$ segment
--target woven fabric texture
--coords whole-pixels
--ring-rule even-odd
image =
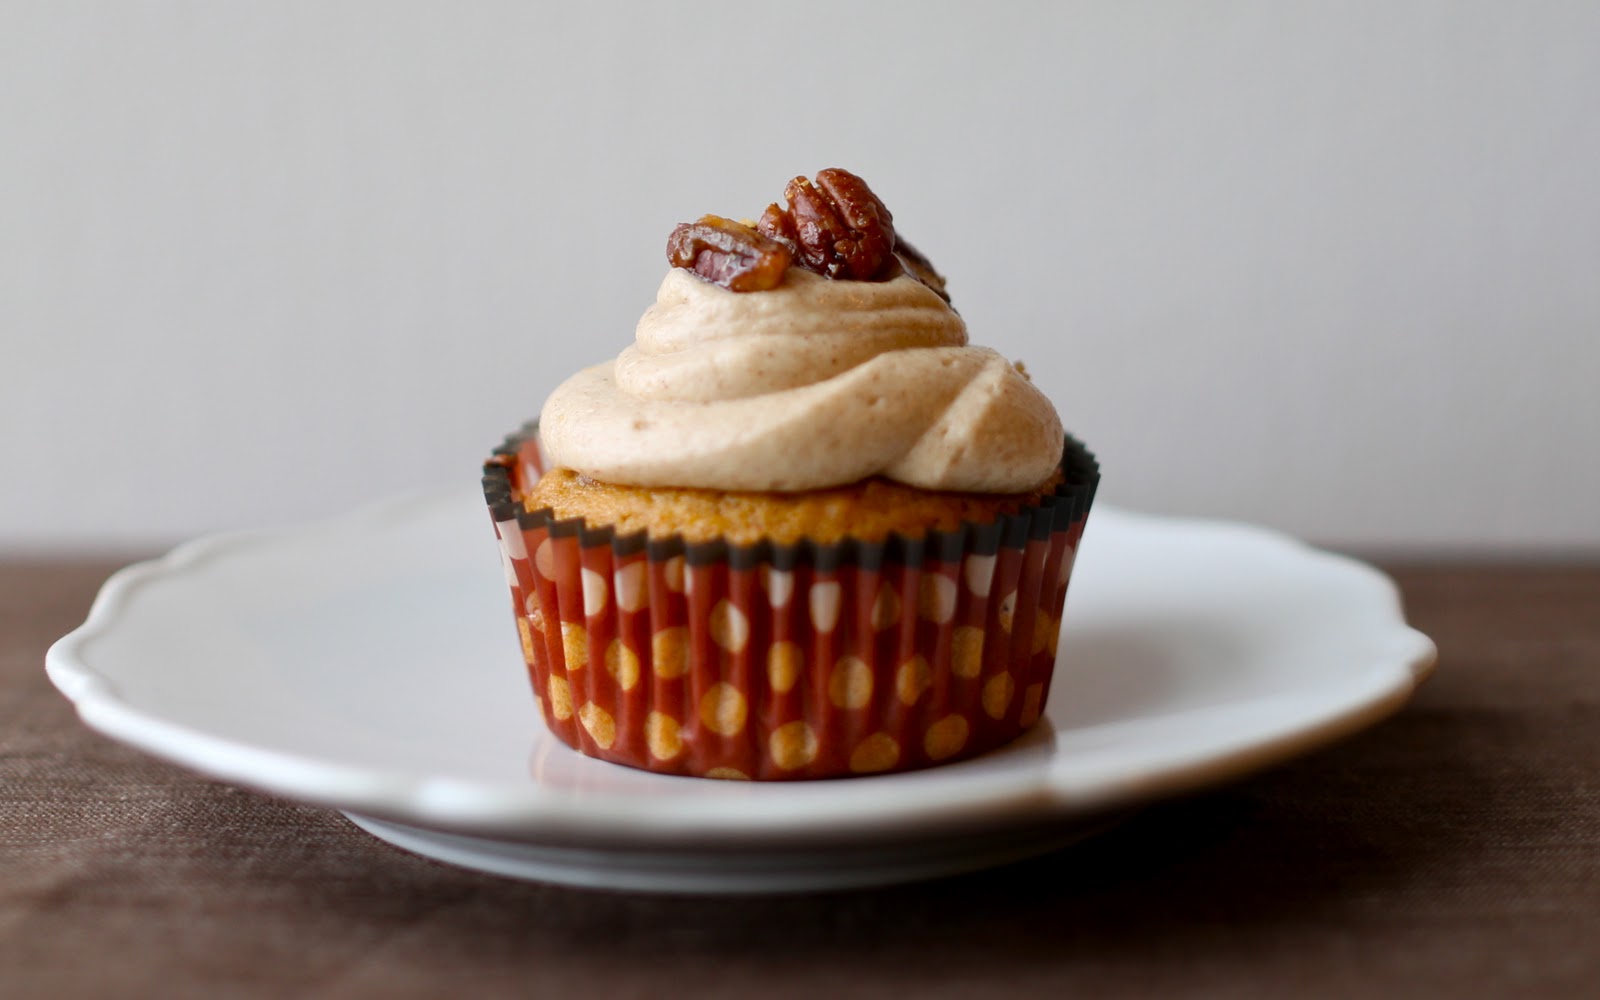
[[[82,726],[43,675],[44,648],[81,619],[113,562],[0,563],[0,997],[431,997],[440,995],[606,997],[914,997],[1595,996],[1600,986],[1600,568],[1397,569],[1412,620],[1441,646],[1437,674],[1401,715],[1339,746],[1223,789],[1149,808],[1109,835],[1042,859],[960,878],[867,892],[751,899],[707,899],[580,891],[501,880],[415,858],[359,833],[339,815],[206,781],[97,736]]]

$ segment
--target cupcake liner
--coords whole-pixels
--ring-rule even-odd
[[[905,771],[959,760],[1007,743],[1037,723],[1048,697],[1067,584],[1100,473],[1092,454],[1069,437],[1063,453],[1064,486],[1018,513],[920,537],[796,544],[700,542],[626,534],[523,508],[520,499],[545,471],[535,423],[502,444],[484,467],[484,491],[500,546],[527,669],[545,722],[562,741],[589,756],[656,772],[719,778],[785,780]]]

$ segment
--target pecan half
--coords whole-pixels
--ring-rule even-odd
[[[839,168],[820,170],[813,181],[798,176],[785,185],[785,205],[770,204],[753,226],[707,214],[695,223],[679,224],[668,239],[667,254],[671,265],[689,269],[707,280],[737,292],[766,290],[777,286],[792,262],[827,278],[884,282],[906,272],[949,302],[944,280],[922,254],[896,236],[891,212],[860,177]]]
[[[847,171],[833,168],[818,172],[814,182],[798,176],[787,184],[784,195],[788,207],[769,206],[757,226],[765,236],[792,246],[801,265],[826,277],[859,280],[883,280],[892,276],[895,240],[891,214],[861,178]]]
[[[736,292],[760,291],[777,287],[793,258],[790,248],[746,225],[712,215],[704,215],[696,223],[681,223],[673,229],[667,244],[667,256],[672,266],[689,269],[705,279]]]

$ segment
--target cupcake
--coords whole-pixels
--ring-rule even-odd
[[[934,267],[895,234],[891,213],[858,176],[827,169],[810,181],[800,176],[754,224],[708,216],[676,227],[668,242],[669,270],[634,339],[615,360],[581,371],[556,388],[536,421],[510,437],[485,466],[484,488],[502,551],[524,658],[544,722],[563,741],[583,754],[650,771],[715,778],[800,779],[897,772],[957,761],[1003,745],[1037,724],[1049,693],[1067,584],[1098,477],[1098,466],[1017,364],[973,345]]]

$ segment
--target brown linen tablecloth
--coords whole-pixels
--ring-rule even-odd
[[[0,998],[329,996],[775,997],[1600,996],[1600,568],[1435,568],[1398,571],[1412,620],[1441,646],[1439,671],[1402,715],[1342,745],[1222,790],[1150,808],[1107,836],[1048,857],[972,876],[888,889],[804,897],[713,899],[580,891],[496,879],[415,858],[360,833],[335,813],[251,794],[193,776],[89,733],[45,679],[41,663],[48,643],[80,622],[111,563],[0,563]]]

